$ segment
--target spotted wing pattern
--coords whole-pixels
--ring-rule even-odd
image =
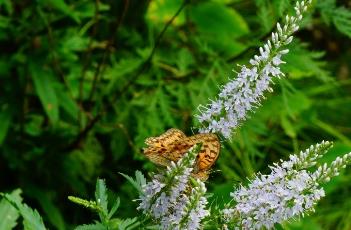
[[[220,150],[220,143],[218,137],[214,134],[198,134],[191,136],[187,137],[183,132],[177,129],[170,129],[165,133],[158,137],[153,137],[146,139],[145,143],[149,146],[144,149],[144,153],[150,160],[156,164],[165,166],[169,165],[171,161],[177,161],[193,146],[198,143],[202,143],[202,146],[198,154],[194,168],[194,173],[193,173],[195,177],[203,180],[207,180],[209,171],[212,166],[218,158]]]

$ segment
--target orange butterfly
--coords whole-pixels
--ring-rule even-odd
[[[204,181],[207,180],[210,169],[217,159],[219,155],[220,149],[220,143],[218,137],[214,134],[209,133],[203,134],[198,134],[188,137],[180,130],[172,128],[167,131],[163,134],[157,137],[147,138],[145,142],[148,146],[148,147],[144,149],[144,153],[150,160],[156,164],[164,166],[169,166],[171,161],[177,162],[191,147],[198,143],[202,143],[202,146],[198,154],[194,168],[193,175],[196,178],[198,178]]]

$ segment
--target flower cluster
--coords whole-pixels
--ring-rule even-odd
[[[259,55],[255,55],[250,61],[250,67],[242,66],[240,71],[237,75],[237,77],[222,87],[217,99],[205,106],[201,105],[198,108],[200,113],[197,117],[199,121],[203,126],[199,131],[204,133],[211,132],[216,132],[221,133],[224,137],[229,138],[234,130],[240,125],[240,122],[246,119],[247,113],[260,103],[265,91],[272,91],[270,84],[273,78],[284,76],[280,69],[279,65],[285,62],[280,58],[290,50],[283,48],[292,42],[293,38],[291,35],[299,29],[299,24],[303,18],[302,14],[306,11],[312,0],[305,0],[296,3],[295,10],[297,16],[287,16],[283,27],[277,22],[277,31],[272,33],[272,37],[264,46],[259,48]]]
[[[329,165],[325,164],[312,171],[311,167],[316,166],[317,162],[333,145],[329,142],[325,141],[295,155],[290,155],[289,160],[274,164],[270,168],[272,172],[268,175],[257,174],[253,180],[246,186],[241,186],[231,193],[233,200],[226,208],[220,211],[224,221],[223,229],[252,229],[273,228],[275,224],[278,224],[295,217],[300,217],[313,211],[317,203],[325,194],[321,184],[329,181],[331,177],[337,176],[342,168],[351,163],[351,153],[338,158]],[[277,24],[277,31],[272,33],[271,39],[259,49],[259,54],[253,57],[248,66],[242,66],[236,78],[222,87],[217,99],[205,106],[199,106],[199,113],[197,117],[202,125],[199,132],[208,133],[219,133],[228,138],[232,135],[233,131],[247,118],[247,113],[260,103],[266,91],[272,91],[270,85],[274,78],[284,76],[279,66],[284,62],[281,58],[290,51],[284,47],[293,41],[292,34],[298,30],[304,13],[311,4],[313,0],[303,0],[296,3],[295,10],[296,16],[286,16],[284,25]],[[160,229],[201,229],[201,221],[211,214],[206,209],[207,201],[205,197],[206,189],[204,183],[199,180],[194,180],[191,176],[195,159],[200,149],[200,145],[196,145],[176,163],[172,162],[165,172],[153,176],[152,180],[143,186],[143,193],[140,198],[139,210],[148,215],[159,224]]]
[[[203,196],[206,192],[206,188],[203,182],[191,178],[194,163],[201,146],[200,145],[196,145],[176,163],[172,162],[165,172],[155,175],[151,181],[144,185],[143,189],[143,193],[140,198],[141,202],[138,209],[149,215],[159,223],[161,229],[199,229],[201,220],[210,214],[206,209],[207,199]],[[188,189],[192,186],[191,190]]]
[[[341,158],[337,158],[330,166],[324,165],[318,168],[315,172],[311,172],[306,169],[316,164],[315,160],[321,157],[332,145],[330,142],[323,142],[311,147],[298,155],[291,155],[289,161],[281,161],[281,165],[275,164],[271,168],[271,174],[267,175],[257,175],[253,181],[246,187],[242,186],[231,194],[236,203],[233,207],[222,210],[224,218],[227,223],[233,223],[238,227],[246,229],[260,229],[264,227],[268,229],[273,228],[275,223],[281,223],[294,217],[302,216],[309,212],[313,212],[316,204],[326,194],[321,186],[320,188],[320,183],[328,181],[327,179],[338,174],[339,170],[343,168],[351,162],[351,153],[345,155]]]

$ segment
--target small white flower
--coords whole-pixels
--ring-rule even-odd
[[[176,163],[172,162],[165,173],[155,175],[151,181],[144,185],[142,189],[143,193],[140,197],[141,202],[140,203],[138,209],[143,211],[143,213],[148,214],[159,223],[160,229],[168,230],[171,229],[200,229],[202,219],[209,215],[209,213],[206,209],[207,201],[204,196],[206,189],[204,183],[198,180],[192,182],[193,187],[191,193],[187,191],[189,184],[194,162],[200,149],[200,145],[196,145]]]
[[[270,40],[259,49],[259,53],[249,60],[250,67],[242,66],[240,71],[235,79],[231,80],[225,85],[221,89],[216,100],[211,100],[208,106],[199,106],[199,113],[196,117],[202,125],[199,131],[204,133],[213,132],[221,133],[225,138],[229,138],[241,122],[245,120],[248,113],[258,106],[266,91],[271,91],[270,83],[274,78],[278,78],[284,75],[279,66],[285,62],[281,60],[282,56],[288,53],[289,49],[282,48],[292,42],[293,38],[292,34],[298,30],[298,25],[302,19],[302,14],[311,3],[303,1],[295,6],[296,17],[286,17],[285,25],[282,26],[277,22],[277,32],[273,32]]]
[[[235,204],[223,210],[223,217],[226,223],[234,220],[236,226],[246,229],[260,229],[264,227],[268,229],[273,228],[275,224],[283,222],[292,218],[302,216],[309,212],[313,212],[315,206],[320,199],[326,195],[320,184],[322,182],[327,182],[329,178],[335,176],[341,169],[351,162],[351,153],[345,155],[341,158],[337,158],[329,167],[325,164],[321,166],[314,172],[305,170],[315,164],[315,160],[321,157],[332,145],[330,142],[322,142],[322,143],[312,146],[302,153],[302,151],[297,155],[291,155],[288,161],[281,161],[281,164],[275,164],[270,167],[272,173],[268,175],[262,175],[258,174],[250,183],[247,187],[241,186],[230,194],[233,198]]]

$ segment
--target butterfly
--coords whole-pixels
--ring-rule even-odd
[[[144,155],[148,158],[154,163],[158,165],[166,166],[170,165],[171,161],[177,162],[191,147],[198,143],[203,143],[197,157],[194,167],[193,176],[202,180],[205,181],[208,179],[209,171],[218,158],[220,150],[220,142],[217,136],[211,133],[199,134],[187,137],[182,131],[178,129],[172,128],[167,131],[163,134],[157,137],[151,137],[146,139],[145,142],[147,144],[147,148],[144,149]]]

